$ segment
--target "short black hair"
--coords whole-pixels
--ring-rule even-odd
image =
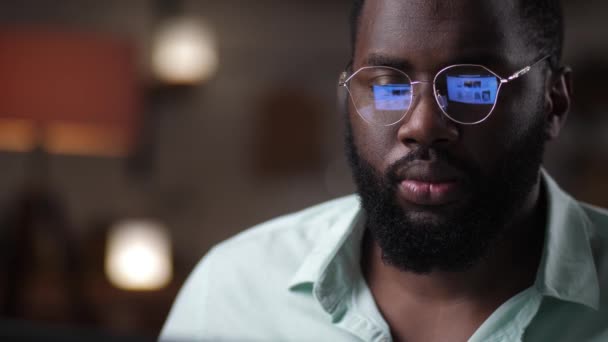
[[[562,5],[559,0],[514,0],[518,2],[519,11],[524,25],[522,32],[525,32],[531,46],[537,48],[539,52],[539,57],[550,55],[550,64],[554,69],[559,66],[561,58],[564,37]],[[355,48],[360,16],[364,5],[364,0],[353,0],[350,22],[351,28],[351,58],[354,57]]]

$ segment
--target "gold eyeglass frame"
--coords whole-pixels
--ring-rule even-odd
[[[414,84],[433,83],[433,94],[436,101],[443,114],[452,121],[464,125],[473,125],[478,124],[484,121],[491,115],[495,108],[498,101],[498,96],[503,85],[512,81],[526,74],[536,65],[549,58],[551,55],[546,55],[533,63],[517,71],[508,77],[504,78],[485,66],[478,64],[456,64],[445,67],[436,73],[432,81],[414,81],[403,71],[393,67],[387,66],[364,66],[349,75],[347,71],[342,72],[337,86],[346,88],[350,98],[359,116],[365,121],[371,124],[383,126],[391,126],[396,124],[403,120],[411,110],[413,106],[410,106],[397,121],[389,124],[382,124],[371,122],[360,113],[348,84],[356,75],[364,70],[375,68],[379,68],[391,70],[401,74],[407,78],[412,86],[412,97],[416,97]],[[496,77],[500,81],[497,88],[494,103],[490,111],[480,120],[473,122],[464,122],[456,119],[449,115],[440,101],[438,92],[436,86],[437,77],[449,69],[457,67],[479,67],[484,69]]]

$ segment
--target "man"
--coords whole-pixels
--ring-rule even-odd
[[[559,66],[562,36],[561,10],[557,1],[495,0],[368,0],[354,2],[352,62],[339,81],[346,96],[347,150],[359,196],[338,199],[261,225],[215,247],[193,272],[176,301],[162,333],[162,338],[196,340],[336,341],[608,341],[608,212],[577,202],[562,191],[540,167],[545,143],[557,137],[570,106],[570,69]]]

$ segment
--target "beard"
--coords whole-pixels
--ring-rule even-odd
[[[479,167],[453,157],[445,150],[421,147],[391,165],[384,174],[380,174],[365,160],[360,156],[355,145],[350,122],[347,118],[346,141],[346,152],[363,209],[366,214],[366,228],[382,250],[382,261],[401,270],[423,274],[436,270],[454,272],[466,271],[487,255],[493,243],[499,240],[509,223],[520,209],[537,182],[546,139],[543,117],[539,115],[527,130],[511,143],[509,148],[490,173],[484,177]],[[468,199],[451,210],[438,210],[436,215],[428,216],[415,211],[405,209],[398,204],[396,191],[399,182],[396,172],[415,160],[431,159],[449,164],[467,175],[466,187],[469,194]]]

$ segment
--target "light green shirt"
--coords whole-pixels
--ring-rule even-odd
[[[390,330],[378,309],[359,269],[360,247],[363,234],[363,215],[356,195],[335,200],[259,225],[220,244],[211,250],[193,271],[177,298],[161,334],[162,341],[391,341]],[[548,222],[542,259],[534,285],[503,303],[478,329],[468,341],[608,341],[608,212],[576,201],[564,192],[543,171],[543,178],[548,194]]]

